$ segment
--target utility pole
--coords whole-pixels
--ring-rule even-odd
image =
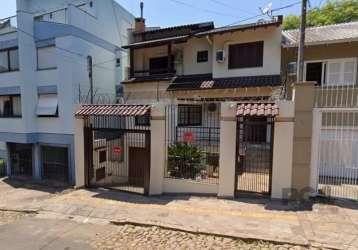
[[[93,65],[92,58],[93,57],[89,56],[87,58],[87,68],[89,76],[90,86],[90,103],[93,104],[94,104],[94,99],[93,82]]]
[[[300,27],[300,40],[298,50],[298,65],[297,70],[298,82],[302,82],[303,81],[304,61],[304,49],[305,39],[306,19],[306,14],[307,4],[307,0],[302,0],[301,18]]]

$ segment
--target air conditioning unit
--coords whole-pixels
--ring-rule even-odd
[[[225,51],[223,50],[220,50],[216,51],[216,61],[220,63],[224,62],[225,60]]]
[[[290,75],[296,75],[297,73],[297,63],[295,62],[290,62],[289,64],[288,62],[287,69],[287,74]]]

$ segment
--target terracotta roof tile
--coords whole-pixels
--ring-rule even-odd
[[[277,116],[279,113],[279,109],[277,105],[276,104],[268,103],[240,103],[242,104],[238,104],[237,112],[237,116],[272,116],[270,117]]]
[[[149,115],[150,113],[150,109],[151,109],[150,105],[128,105],[118,104],[115,104],[111,105],[83,105],[77,112],[76,110],[75,116],[104,116],[108,115],[117,116],[140,116]]]

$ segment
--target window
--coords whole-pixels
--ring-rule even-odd
[[[21,99],[20,95],[15,95],[11,96],[0,96],[0,117],[10,118],[11,117],[20,117],[22,116],[21,109]]]
[[[15,71],[19,70],[19,56],[18,49],[16,48],[11,48],[13,49],[9,49],[0,51],[0,73],[7,72]]]
[[[327,64],[327,80],[325,84],[329,86],[346,85],[353,85],[357,82],[356,81],[357,59],[340,59],[340,60],[336,60],[328,61]]]
[[[168,57],[166,56],[164,57],[150,58],[149,66],[150,68],[150,74],[154,74],[167,73],[168,69]]]
[[[146,116],[139,116],[135,117],[135,126],[149,126],[150,124],[150,118],[147,114]]]
[[[58,117],[58,101],[57,94],[41,94],[43,95],[39,95],[39,99],[36,113],[38,117]]]
[[[323,63],[321,62],[315,62],[313,63],[307,63],[306,66],[306,81],[313,81],[318,82],[316,83],[320,85],[322,83],[322,79]]]
[[[122,59],[118,58],[116,60],[116,67],[121,67],[121,60]]]
[[[197,54],[197,62],[199,63],[203,62],[207,62],[208,60],[208,51],[198,51]]]
[[[178,108],[178,125],[181,126],[201,126],[202,122],[202,106],[200,105],[179,105]]]
[[[263,48],[264,42],[260,41],[258,42],[230,45],[229,48],[229,66],[228,64],[229,69],[251,68],[252,67],[262,67],[263,65]]]
[[[54,46],[48,46],[50,47],[37,48],[37,66],[38,70],[54,69],[57,67],[56,60],[56,47]]]
[[[100,151],[99,152],[99,163],[102,163],[107,161],[107,154],[106,150],[102,150]]]

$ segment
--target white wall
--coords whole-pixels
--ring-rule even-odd
[[[212,72],[212,47],[209,43],[206,38],[193,38],[183,45],[184,50],[183,59],[183,71],[184,75],[201,74],[207,74]],[[204,51],[207,50],[208,52],[208,62],[204,62],[198,63],[197,60],[197,52],[200,51]]]
[[[262,28],[254,29],[256,30],[239,31],[232,33],[229,32],[221,35],[214,35],[214,46],[213,55],[215,59],[216,50],[225,50],[226,59],[224,63],[219,63],[214,60],[213,63],[213,74],[215,78],[226,77],[246,76],[263,75],[280,74],[281,58],[281,28],[280,28],[273,26],[275,27]],[[232,44],[254,42],[257,41],[264,41],[264,50],[263,67],[239,69],[228,69],[228,47]]]

